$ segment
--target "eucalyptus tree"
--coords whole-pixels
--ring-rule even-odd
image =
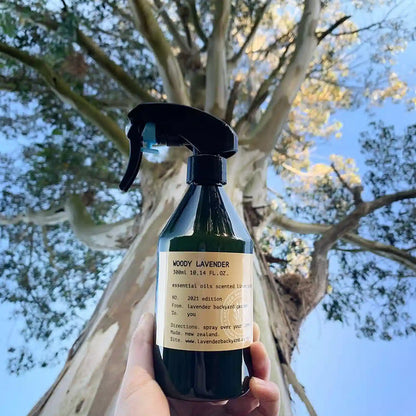
[[[227,191],[255,240],[254,314],[272,361],[272,379],[279,384],[282,397],[281,415],[291,415],[289,383],[303,400],[311,414],[316,414],[289,365],[301,326],[308,314],[321,303],[329,319],[344,320],[353,317],[358,331],[366,336],[387,338],[414,333],[415,326],[405,306],[415,290],[412,280],[416,270],[414,225],[415,171],[415,126],[401,135],[385,125],[376,125],[361,139],[369,166],[369,175],[360,179],[353,161],[336,155],[330,165],[310,163],[309,154],[316,139],[340,136],[342,125],[331,117],[337,109],[406,98],[408,87],[392,70],[395,54],[406,46],[407,29],[395,12],[395,2],[378,3],[307,0],[277,1],[181,1],[141,0],[93,2],[77,1],[56,3],[41,1],[2,3],[0,54],[1,125],[10,153],[1,155],[2,189],[1,211],[2,261],[1,300],[15,304],[16,312],[24,321],[23,340],[40,339],[50,353],[40,353],[27,345],[10,347],[9,369],[16,372],[59,359],[62,353],[56,345],[77,335],[60,375],[32,411],[31,415],[68,414],[111,415],[125,364],[128,342],[141,313],[153,309],[157,236],[184,192],[185,154],[171,148],[163,157],[144,160],[139,182],[126,198],[116,190],[129,148],[124,131],[126,112],[138,103],[166,101],[199,107],[230,123],[240,136],[240,152],[229,164]],[[379,18],[360,28],[353,20],[358,8],[378,12]],[[267,175],[279,173],[284,183],[278,191],[268,189]],[[370,310],[366,297],[377,303],[377,316]],[[98,301],[94,312],[86,323],[85,313]],[[339,265],[329,270],[329,256]]]

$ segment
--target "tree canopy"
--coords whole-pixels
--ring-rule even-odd
[[[82,312],[97,302],[121,256],[139,231],[137,217],[154,204],[157,193],[151,180],[143,178],[126,197],[116,189],[129,148],[124,132],[127,111],[139,102],[170,101],[202,108],[230,123],[239,135],[241,149],[261,153],[256,166],[269,166],[269,176],[280,175],[283,183],[278,190],[241,191],[249,197],[251,214],[268,220],[258,243],[282,299],[290,299],[289,319],[298,320],[297,309],[312,310],[322,298],[299,291],[310,276],[327,274],[327,254],[336,266],[330,269],[328,285],[325,279],[323,307],[329,319],[354,322],[360,335],[385,339],[415,333],[415,318],[409,315],[406,305],[415,294],[416,249],[415,232],[416,125],[402,132],[376,121],[360,137],[368,172],[361,178],[352,159],[335,154],[329,163],[313,164],[309,158],[317,140],[333,140],[342,135],[342,125],[336,118],[337,109],[370,108],[387,100],[412,100],[409,87],[393,70],[396,55],[404,50],[412,32],[397,2],[291,0],[283,2],[266,0],[200,1],[169,1],[29,1],[1,2],[0,35],[0,126],[6,151],[1,153],[0,165],[2,198],[0,202],[1,258],[0,300],[14,304],[15,314],[26,321],[22,340],[37,339],[50,347],[47,353],[33,351],[25,345],[11,345],[9,368],[14,373],[38,364],[46,365],[59,355],[56,346],[79,333],[86,319]],[[144,163],[154,179],[173,164],[172,151]],[[251,166],[249,174],[256,179],[256,172]]]

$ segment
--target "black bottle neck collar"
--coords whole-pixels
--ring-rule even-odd
[[[225,158],[218,155],[204,154],[197,154],[188,158],[187,173],[187,183],[190,184],[192,183],[200,185],[222,185],[226,184],[226,162]]]

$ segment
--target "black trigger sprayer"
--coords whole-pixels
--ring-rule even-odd
[[[163,103],[138,104],[128,115],[131,125],[127,134],[130,144],[130,156],[127,169],[120,185],[120,190],[127,191],[138,174],[143,152],[157,152],[152,145],[185,146],[194,153],[188,158],[187,182],[190,186],[160,235],[158,242],[158,265],[156,291],[154,346],[153,353],[155,378],[167,396],[180,399],[201,401],[226,400],[240,396],[248,391],[252,368],[249,347],[253,338],[253,309],[252,270],[253,244],[249,234],[222,187],[226,182],[226,160],[237,152],[238,135],[225,122],[203,111],[182,105]]]
[[[158,152],[152,146],[156,144],[170,146],[185,146],[194,152],[188,161],[188,172],[187,183],[216,184],[226,184],[226,164],[225,159],[235,154],[238,148],[238,138],[234,131],[223,121],[205,112],[188,106],[166,103],[151,103],[137,105],[128,115],[131,123],[127,136],[130,141],[130,155],[127,170],[120,184],[120,189],[125,191],[129,189],[137,175],[139,170],[143,152]]]

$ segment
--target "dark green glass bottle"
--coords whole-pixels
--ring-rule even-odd
[[[130,156],[126,172],[120,184],[120,189],[127,191],[138,173],[143,151],[157,152],[152,145],[184,146],[193,151],[188,160],[187,182],[190,186],[183,199],[160,235],[158,250],[158,271],[156,295],[156,320],[154,357],[155,377],[167,396],[188,400],[216,401],[237,397],[248,391],[252,368],[249,350],[253,335],[252,240],[222,187],[226,182],[226,159],[237,153],[238,139],[232,128],[221,120],[195,108],[167,103],[148,103],[139,105],[128,114],[131,124],[127,136],[130,141]]]
[[[253,253],[253,244],[251,238],[222,187],[214,185],[198,185],[192,184],[187,191],[183,199],[160,235],[158,252],[196,252]],[[189,400],[222,400],[240,396],[248,390],[249,378],[252,374],[251,361],[248,347],[244,348],[225,351],[193,351],[167,348],[155,343],[154,354],[155,378],[166,394],[170,397]],[[197,289],[194,295],[202,297],[205,289]],[[161,295],[159,291],[164,289],[157,284],[157,296]],[[158,322],[158,313],[156,309],[156,322]]]

